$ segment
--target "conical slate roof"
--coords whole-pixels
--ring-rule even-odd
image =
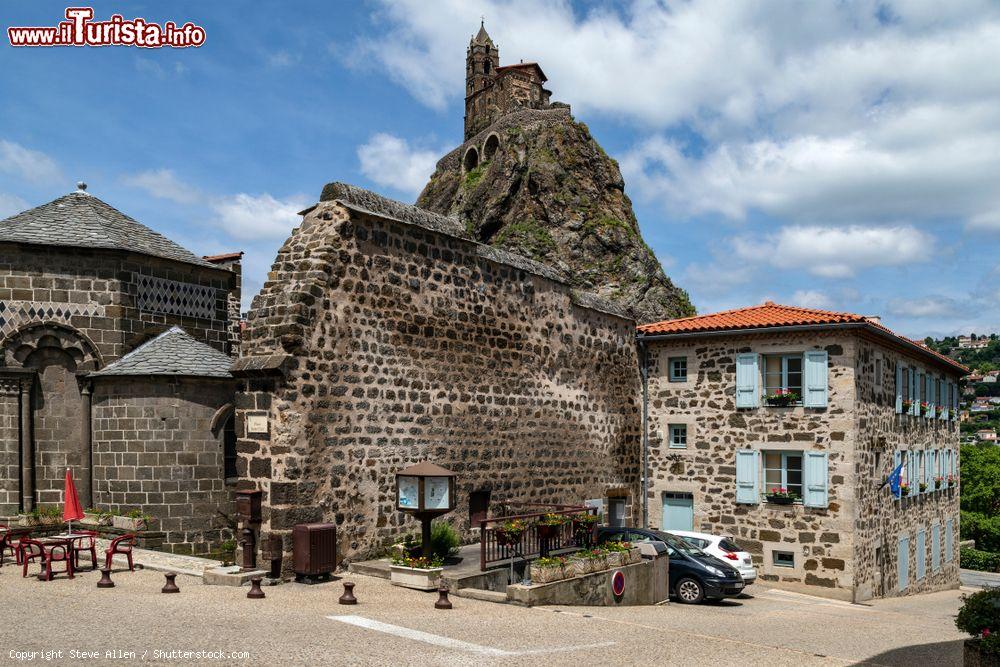
[[[118,376],[188,376],[195,377],[228,378],[232,377],[229,371],[233,359],[220,351],[195,339],[180,328],[175,326],[137,348],[103,369],[90,374],[91,377]]]
[[[473,39],[473,43],[478,44],[484,44],[493,45],[492,39],[491,39],[484,26],[484,22],[481,22],[481,26],[477,34]]]
[[[81,189],[40,206],[19,213],[0,221],[0,241],[67,247],[80,247],[124,250],[212,268],[217,267]]]

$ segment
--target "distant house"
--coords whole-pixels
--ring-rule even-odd
[[[996,442],[998,438],[996,430],[991,428],[986,429],[981,429],[976,431],[976,435],[977,439],[981,442]]]
[[[989,342],[989,339],[985,337],[981,337],[974,339],[969,336],[958,336],[958,347],[961,349],[982,349],[988,346]]]
[[[987,412],[993,408],[987,398],[979,398],[974,401],[970,407],[970,412],[974,413]]]
[[[965,378],[967,390],[974,392],[974,387],[972,385],[982,382],[984,376],[978,372],[974,372]]]
[[[1000,377],[1000,371],[990,371],[983,376],[981,382],[986,383],[993,383],[997,382]]]

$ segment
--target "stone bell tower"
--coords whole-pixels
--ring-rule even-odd
[[[499,67],[499,52],[486,30],[482,22],[478,33],[471,39],[467,50],[466,69],[466,91],[465,136],[467,138],[476,132],[473,128],[479,128],[486,124],[481,121],[488,113],[488,101],[480,94],[492,86],[497,76]]]

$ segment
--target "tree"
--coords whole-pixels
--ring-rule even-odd
[[[964,445],[960,450],[960,465],[962,485],[961,494],[961,538],[976,540],[976,548],[1000,552],[1000,447],[990,444]]]

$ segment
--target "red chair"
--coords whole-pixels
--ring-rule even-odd
[[[133,534],[127,534],[113,539],[109,547],[106,551],[106,568],[110,570],[114,554],[121,554],[126,555],[130,571],[134,571],[133,555],[132,551],[136,543],[136,536]]]
[[[74,565],[74,570],[80,571],[80,554],[89,552],[91,561],[91,569],[97,569],[96,540],[99,534],[95,531],[79,531],[75,534],[86,535],[87,537],[73,541],[72,546]]]
[[[30,562],[36,560],[40,560],[41,567],[44,571],[46,558],[45,546],[40,542],[34,540],[27,536],[22,536],[17,547],[17,562],[23,565],[23,571],[22,576],[27,577],[28,569]]]
[[[69,578],[74,578],[73,555],[71,545],[66,543],[55,543],[57,544],[43,545],[45,556],[44,560],[45,580],[50,582],[53,578],[52,565],[55,562],[65,562],[65,571]]]
[[[7,550],[15,557],[15,562],[17,559],[17,555],[15,547],[11,542],[11,536],[7,525],[0,524],[0,551],[0,567],[3,566]]]

